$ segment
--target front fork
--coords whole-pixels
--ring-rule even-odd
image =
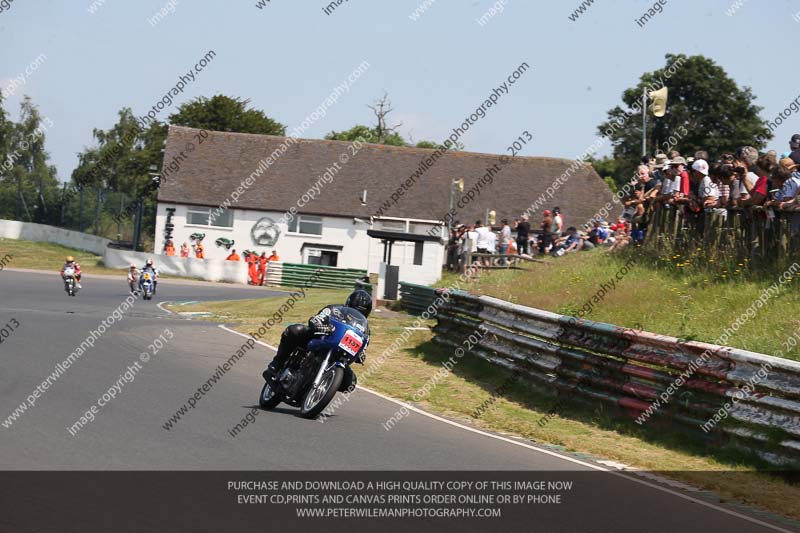
[[[324,373],[328,368],[328,363],[332,354],[333,349],[329,349],[327,353],[325,358],[320,366],[315,378],[312,384],[312,389],[316,389],[318,387]]]

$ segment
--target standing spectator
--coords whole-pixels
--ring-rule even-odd
[[[187,242],[184,242],[181,246],[180,253],[180,257],[183,258],[188,258],[190,255],[190,248]]]
[[[719,193],[719,200],[718,204],[720,208],[725,208],[729,207],[731,196],[731,183],[734,175],[732,166],[720,163],[716,163],[710,166],[709,175],[716,185],[717,185]]]
[[[499,253],[502,255],[508,254],[510,246],[511,240],[511,229],[506,218],[501,220],[502,228],[500,234],[500,242]],[[505,257],[501,263],[505,264]]]
[[[748,201],[751,195],[751,191],[757,182],[759,177],[754,171],[756,162],[758,158],[758,152],[755,148],[748,146],[740,147],[736,152],[734,166],[740,185],[739,205],[743,205],[743,202]]]
[[[552,232],[555,238],[561,236],[563,232],[563,216],[562,218],[560,207],[556,206],[553,210],[553,219],[554,227]]]
[[[528,215],[523,215],[520,221],[518,218],[515,222],[515,227],[517,234],[517,247],[520,255],[524,255],[529,253],[528,244],[531,231],[531,228]]]
[[[720,192],[717,184],[713,181],[709,175],[709,166],[706,160],[702,159],[696,159],[692,165],[692,170],[694,181],[698,182],[698,198],[701,203],[701,208],[713,208],[717,207],[720,196]]]
[[[796,163],[800,163],[800,134],[794,134],[791,138],[789,143],[790,147],[790,156],[794,161]]]
[[[770,201],[765,202],[764,206],[773,206],[780,209],[797,204],[797,196],[800,189],[800,173],[797,172],[798,165],[790,158],[784,158],[774,170],[772,176],[774,184],[779,190],[775,193]]]
[[[477,236],[476,248],[478,253],[485,254],[489,253],[489,234],[491,233],[490,229],[482,224],[480,220],[477,220],[474,225]]]
[[[236,249],[233,249],[232,251],[226,259],[226,260],[231,261],[240,261],[241,259],[239,255],[237,254]]]
[[[768,194],[767,186],[768,177],[771,173],[775,165],[772,157],[767,154],[758,157],[755,166],[757,179],[752,188],[748,189],[749,197],[741,201],[740,205],[744,207],[755,205],[761,205],[767,200]]]
[[[553,218],[549,209],[543,212],[543,218],[540,226],[541,230],[541,239],[539,242],[539,250],[540,254],[545,254],[549,252],[553,238],[552,230],[553,226]]]
[[[203,242],[197,241],[195,245],[195,257],[198,259],[204,259],[204,247],[202,243]]]
[[[165,254],[170,257],[173,257],[175,254],[175,247],[172,241],[173,240],[168,240],[165,245]]]
[[[688,172],[686,170],[686,161],[683,157],[679,156],[671,160],[671,167],[674,174],[673,193],[673,197],[676,203],[687,203],[690,192],[690,181]]]

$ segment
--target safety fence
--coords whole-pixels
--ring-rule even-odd
[[[539,388],[591,404],[602,403],[620,416],[629,416],[647,430],[672,432],[676,429],[714,445],[734,447],[757,455],[771,464],[794,468],[800,465],[800,363],[743,350],[675,338],[557,314],[510,303],[496,298],[451,291],[450,297],[438,310],[435,341],[455,349],[480,326],[487,333],[470,353],[513,372]],[[419,309],[429,296],[428,292],[404,284],[411,308]]]
[[[400,282],[400,302],[401,308],[410,314],[415,315],[419,315],[434,302],[436,296],[435,289],[427,286],[418,285],[404,282]]]
[[[270,262],[268,267],[266,280],[268,285],[276,285],[294,287],[335,288],[350,288],[354,286],[355,281],[366,276],[366,270],[338,268],[327,266],[300,264],[281,262]]]
[[[0,238],[23,240],[52,243],[93,253],[101,256],[111,240],[88,234],[48,225],[10,220],[0,219]]]
[[[757,206],[748,208],[710,209],[695,213],[670,205],[656,207],[648,216],[649,220],[645,244],[647,248],[669,253],[690,253],[699,249],[706,260],[738,263],[746,260],[779,268],[789,264],[800,252],[800,209],[779,210]]]

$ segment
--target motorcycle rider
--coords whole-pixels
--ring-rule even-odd
[[[158,274],[158,270],[153,266],[154,262],[152,258],[148,258],[145,265],[141,270],[141,274],[148,272],[151,274],[153,285],[153,294],[156,294]],[[139,275],[139,290],[143,292],[143,275]]]
[[[132,293],[136,293],[136,285],[139,278],[140,273],[135,264],[131,264],[127,275],[127,279],[129,284],[130,292]]]
[[[276,354],[263,374],[265,380],[273,379],[285,365],[291,355],[297,348],[306,346],[309,341],[316,335],[330,335],[335,329],[329,322],[329,316],[337,314],[342,305],[327,305],[308,321],[308,325],[300,324],[293,324],[286,327],[281,336],[281,340]],[[368,292],[359,289],[350,294],[346,300],[344,306],[352,308],[360,312],[364,317],[368,317],[372,309],[372,297]],[[345,375],[339,390],[342,391],[353,390],[358,380],[349,365],[345,371]],[[365,347],[369,342],[369,327],[365,333]],[[366,352],[362,351],[361,358],[358,362],[363,365]]]
[[[75,272],[74,276],[76,281],[76,287],[81,290],[82,287],[80,282],[82,273],[81,272],[80,265],[73,260],[75,259],[71,256],[67,256],[60,272],[63,281],[65,280],[64,273],[65,269],[69,267],[73,268]]]

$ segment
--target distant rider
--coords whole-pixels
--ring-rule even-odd
[[[138,279],[139,279],[140,273],[135,264],[131,264],[127,275],[127,279],[129,284],[130,292],[136,293],[136,287]]]
[[[60,272],[63,280],[65,280],[64,271],[70,267],[74,269],[74,276],[76,281],[76,285],[78,289],[82,288],[80,281],[82,275],[80,265],[73,260],[75,259],[71,256],[67,256],[66,261],[62,268]]]
[[[265,380],[272,379],[283,368],[294,351],[301,347],[305,347],[310,340],[316,335],[328,335],[334,332],[334,328],[329,321],[329,316],[337,314],[342,306],[338,305],[328,305],[322,309],[314,316],[309,319],[308,325],[300,324],[293,324],[285,328],[281,336],[281,340],[276,355],[263,374]],[[372,309],[372,299],[370,294],[363,290],[356,290],[348,296],[344,306],[352,308],[360,312],[364,317],[368,317]],[[348,367],[345,372],[344,378],[340,387],[341,391],[351,390],[355,387],[357,380],[352,370]],[[369,327],[365,333],[365,347],[369,342]],[[363,351],[359,363],[364,364],[365,352]]]
[[[145,265],[141,270],[141,274],[150,273],[153,281],[153,294],[156,294],[158,275],[158,270],[154,267],[154,263],[152,258],[148,258]],[[139,289],[143,291],[143,280],[144,276],[140,274],[139,279]]]

